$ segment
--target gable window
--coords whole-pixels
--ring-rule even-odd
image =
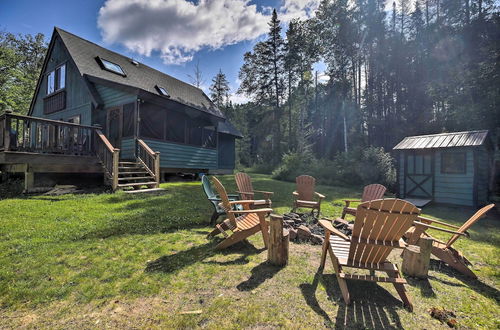
[[[163,87],[157,85],[155,86],[159,94],[166,97],[170,97],[170,96],[167,90]]]
[[[441,152],[441,173],[446,174],[466,174],[466,152]]]
[[[125,77],[126,75],[124,71],[121,66],[117,64],[102,58],[98,57],[96,57],[96,59],[100,65],[102,69],[121,75]]]
[[[54,93],[60,90],[65,88],[65,80],[66,76],[65,69],[65,64],[63,64],[47,74],[47,95]]]

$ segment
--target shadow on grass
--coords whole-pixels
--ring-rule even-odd
[[[257,254],[263,251],[262,249],[258,249],[246,241],[240,242],[224,250],[215,250],[215,248],[217,241],[213,241],[208,243],[190,248],[171,255],[166,255],[148,263],[145,270],[147,272],[155,272],[172,273],[189,266],[198,262],[222,265],[222,266],[233,265],[239,265],[249,263],[248,257],[251,255]],[[241,254],[238,258],[228,261],[221,261],[205,260],[218,255],[231,255],[233,254]]]
[[[442,272],[448,276],[453,277],[461,281],[462,284],[454,282],[447,281],[433,276],[428,276],[431,278],[444,284],[457,287],[468,287],[487,298],[494,299],[498,305],[500,302],[500,291],[494,287],[491,286],[477,279],[470,278],[462,274],[446,264],[440,260],[431,259],[431,269]]]
[[[406,276],[405,278],[407,281],[408,285],[419,288],[422,296],[424,297],[431,298],[435,298],[436,294],[433,289],[428,279],[422,279]]]
[[[336,276],[333,274],[324,275],[317,272],[311,284],[305,283],[300,285],[301,292],[306,302],[311,309],[324,319],[325,326],[329,328],[342,329],[362,329],[371,328],[378,329],[382,328],[387,329],[398,329],[403,328],[397,312],[398,309],[403,309],[402,302],[397,299],[388,291],[374,283],[361,281],[348,281],[349,290],[351,295],[351,304],[347,305],[344,303],[337,280]],[[325,288],[329,301],[334,302],[339,300],[337,314],[334,321],[321,307],[316,296],[317,287],[320,283]]]
[[[251,270],[251,275],[248,280],[246,280],[237,285],[237,289],[240,291],[251,291],[258,287],[258,286],[278,273],[284,267],[275,266],[266,261],[258,265]]]

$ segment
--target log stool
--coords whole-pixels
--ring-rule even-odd
[[[402,270],[404,274],[410,276],[424,279],[428,277],[428,272],[429,268],[431,251],[433,242],[433,239],[429,237],[421,237],[418,242],[418,246],[421,248],[410,246],[403,251],[403,255]]]
[[[270,220],[270,230],[268,250],[268,261],[272,264],[279,266],[284,266],[288,263],[289,247],[289,234],[288,230],[283,229],[283,217],[278,215],[272,214]]]

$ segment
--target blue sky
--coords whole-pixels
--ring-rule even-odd
[[[284,25],[292,18],[297,17],[305,18],[311,15],[320,0],[274,0],[270,1],[224,0],[201,0],[197,1],[179,0],[85,0],[81,1],[67,0],[40,0],[36,1],[18,0],[0,0],[0,29],[8,32],[26,34],[44,33],[49,40],[54,25],[112,50],[138,60],[159,70],[185,81],[190,82],[188,75],[193,73],[194,66],[198,61],[205,81],[203,88],[206,92],[213,76],[221,69],[227,76],[233,92],[238,88],[238,72],[243,60],[244,52],[251,50],[256,41],[263,37],[267,30],[267,23],[273,7],[277,9]],[[244,101],[244,97],[233,95],[233,101]]]

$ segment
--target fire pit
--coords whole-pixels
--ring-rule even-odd
[[[291,212],[283,215],[283,227],[289,231],[289,240],[294,241],[307,242],[312,244],[319,245],[323,243],[325,234],[324,233],[324,229],[318,223],[318,218],[311,213],[301,213]],[[348,235],[350,235],[351,231],[345,223],[337,222],[333,222],[333,225],[338,229]]]

